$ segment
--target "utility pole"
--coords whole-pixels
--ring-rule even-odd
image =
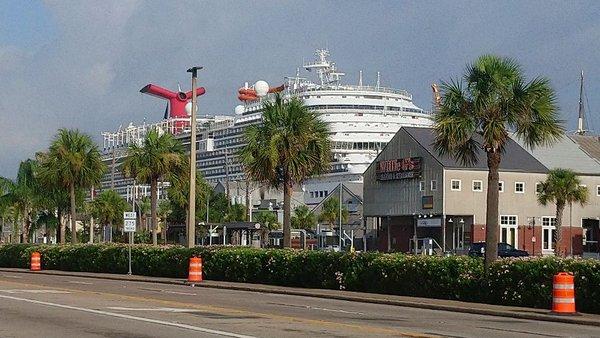
[[[187,234],[187,245],[189,249],[195,246],[195,210],[196,190],[195,192],[196,184],[196,124],[197,102],[197,71],[204,67],[192,67],[187,70],[187,72],[191,73],[192,81],[192,103],[190,125],[191,125],[190,148],[190,169],[189,192],[188,217]]]
[[[580,86],[579,106],[579,110],[578,125],[577,134],[581,135],[585,134],[584,123],[584,114],[583,93],[583,85],[584,77],[583,70],[581,71]]]
[[[228,212],[231,203],[230,198],[230,189],[229,170],[229,166],[228,161],[229,163],[228,152],[228,147],[225,147],[225,171],[226,179],[225,177],[226,183],[226,187],[227,207]]]
[[[90,215],[90,236],[89,243],[92,244],[93,244],[94,232],[94,219],[93,215]],[[94,193],[95,191],[93,186],[91,189],[91,200],[93,204],[94,197]]]
[[[339,246],[340,252],[342,249],[342,196],[343,184],[344,183],[340,182],[339,189]]]

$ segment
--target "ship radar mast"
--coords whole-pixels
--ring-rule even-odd
[[[312,62],[304,63],[304,67],[307,71],[311,71],[314,69],[316,72],[320,81],[321,85],[329,85],[333,84],[335,85],[339,84],[341,77],[346,73],[340,72],[336,69],[335,63],[330,61],[326,58],[330,56],[329,50],[325,49],[317,49],[315,53],[316,59]]]

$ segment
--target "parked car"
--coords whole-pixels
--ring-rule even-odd
[[[498,257],[522,257],[529,256],[528,252],[523,250],[516,249],[511,245],[507,243],[498,243]],[[480,242],[478,243],[473,243],[470,247],[469,252],[469,256],[476,257],[483,257],[485,254],[485,242]]]

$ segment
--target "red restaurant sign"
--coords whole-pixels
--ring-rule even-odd
[[[392,160],[378,161],[376,164],[376,179],[383,181],[416,178],[421,176],[422,168],[422,157],[409,157],[411,158],[396,159]]]

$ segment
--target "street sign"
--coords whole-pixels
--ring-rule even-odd
[[[136,218],[136,212],[124,212],[124,219],[131,219],[135,220]]]
[[[125,219],[124,222],[124,232],[135,232],[136,230],[136,220],[134,219]]]

